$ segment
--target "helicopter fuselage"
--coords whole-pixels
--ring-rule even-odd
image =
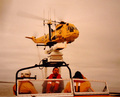
[[[55,30],[52,30],[51,33],[51,42],[49,39],[49,34],[36,38],[34,37],[25,37],[31,39],[36,43],[44,43],[46,45],[50,42],[58,43],[63,42],[71,43],[72,42],[79,36],[79,32],[77,28],[72,24],[68,23],[63,23],[65,24],[60,24],[56,25],[56,26]]]

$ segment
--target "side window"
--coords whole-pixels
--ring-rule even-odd
[[[80,95],[84,94],[85,91],[85,94],[109,94],[108,88],[107,87],[107,83],[104,81],[89,80],[85,79],[73,79],[74,88],[73,86],[74,90],[74,91],[76,95]]]

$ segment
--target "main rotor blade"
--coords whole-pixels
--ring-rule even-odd
[[[40,20],[47,20],[48,22],[48,19],[43,18],[29,13],[25,12],[21,12],[17,13],[18,16],[22,16],[23,17],[35,19]]]
[[[29,18],[40,20],[50,21],[49,19],[46,19],[39,16],[34,15],[30,13],[24,12],[20,12],[16,14],[19,16]],[[54,22],[52,19],[51,22],[56,23],[60,23],[64,21],[59,21],[59,22],[55,20]]]

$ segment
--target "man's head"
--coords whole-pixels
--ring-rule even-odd
[[[54,70],[52,71],[54,76],[54,77],[58,77],[57,76],[59,73],[59,69],[56,67],[52,69]]]
[[[23,70],[21,73],[21,77],[30,77],[31,73],[29,70]]]

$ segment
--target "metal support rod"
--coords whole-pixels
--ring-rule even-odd
[[[55,67],[55,65],[48,65],[46,64],[51,64],[47,62],[48,63],[44,63],[40,65],[35,64],[34,66],[24,68],[20,69],[16,72],[16,92],[18,92],[17,89],[18,84],[17,86],[18,83],[17,82],[17,79],[21,79],[18,77],[18,73],[23,70],[30,69],[38,67]],[[56,66],[60,67],[64,66],[62,67],[66,66],[68,68],[69,72],[70,78],[72,78],[72,75],[71,70],[68,65],[69,64],[67,64],[64,62],[60,63],[62,62],[58,62],[57,64],[56,62]],[[36,80],[36,77],[31,77],[32,79],[35,78]],[[16,93],[16,97],[17,95],[19,93]],[[43,59],[43,61],[44,61],[44,60]]]

